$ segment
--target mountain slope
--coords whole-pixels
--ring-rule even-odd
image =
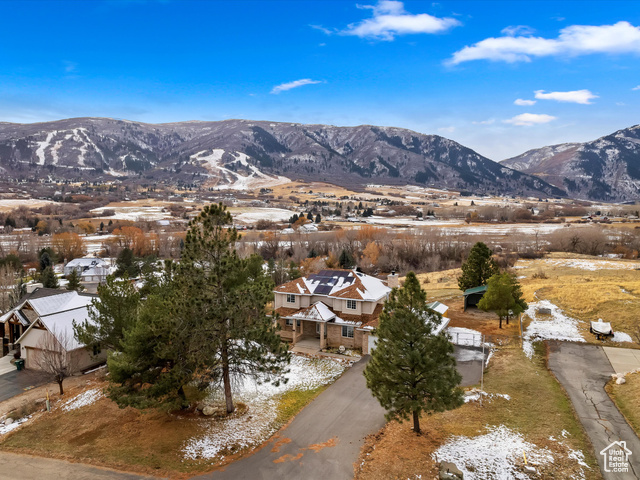
[[[616,201],[632,201],[640,199],[640,124],[588,142],[555,145],[528,151],[518,156],[502,161],[501,164],[538,177],[567,191],[571,197],[593,200]]]
[[[32,178],[105,180],[115,177],[142,177],[156,181],[197,183],[224,188],[243,189],[284,182],[289,178],[332,182],[341,185],[363,185],[369,183],[415,184],[481,193],[562,196],[564,191],[536,178],[498,164],[455,142],[436,135],[425,135],[399,128],[367,126],[342,127],[233,120],[217,122],[187,122],[163,124],[148,124],[104,118],[77,118],[29,125],[0,123],[0,166],[13,178]]]

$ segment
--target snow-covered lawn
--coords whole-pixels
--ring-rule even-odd
[[[222,460],[225,454],[260,444],[276,432],[280,426],[277,421],[279,395],[294,390],[310,390],[332,382],[342,374],[347,367],[346,363],[328,358],[316,359],[295,355],[291,359],[290,371],[287,375],[288,383],[277,386],[270,383],[260,383],[252,379],[248,379],[234,387],[234,400],[248,405],[248,411],[245,415],[224,419],[212,420],[205,434],[187,442],[183,450],[185,457],[190,459],[203,458],[207,459],[218,458]],[[220,402],[224,400],[220,397],[212,397],[213,401]]]
[[[86,391],[78,395],[70,400],[66,402],[61,406],[64,411],[70,411],[78,409],[85,406],[91,405],[104,396],[102,390],[99,388],[94,388]]]
[[[508,394],[490,393],[477,389],[473,389],[466,392],[464,396],[464,402],[466,403],[479,401],[481,397],[486,400],[491,401],[497,398],[502,398],[506,400],[510,400],[511,398]]]
[[[558,453],[526,441],[523,435],[504,426],[504,425],[487,427],[487,433],[474,437],[454,436],[432,454],[434,461],[444,461],[453,463],[463,472],[465,480],[528,480],[534,478],[541,478],[540,467],[552,466],[557,459],[557,465],[569,466],[574,473],[570,478],[580,479],[585,478],[583,468],[588,468],[584,461],[583,452],[570,449],[564,442],[558,442],[564,458],[554,458]],[[529,467],[536,470],[529,473],[525,470],[523,451],[526,456]]]
[[[547,300],[540,300],[542,301],[529,303],[528,309],[524,313],[532,320],[523,335],[523,349],[528,357],[532,358],[534,352],[532,342],[539,340],[556,340],[580,342],[586,342],[580,333],[578,325],[583,322],[565,315],[560,308]],[[550,309],[551,314],[539,314],[538,309]]]

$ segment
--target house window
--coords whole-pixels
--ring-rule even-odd
[[[293,326],[293,320],[291,319],[286,319],[286,326]],[[299,328],[301,324],[301,320],[297,320],[297,325]]]
[[[101,352],[101,348],[100,344],[94,344],[93,347],[93,356],[96,356],[100,354]]]
[[[347,309],[356,310],[356,301],[354,300],[347,300],[347,301],[346,305]]]
[[[354,338],[354,327],[350,326],[342,326],[342,337]]]
[[[295,303],[296,301],[296,299],[295,295],[291,294],[287,294],[286,301],[288,303]]]

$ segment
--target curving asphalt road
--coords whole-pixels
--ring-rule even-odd
[[[548,366],[567,392],[578,417],[589,437],[594,448],[604,480],[627,480],[640,477],[640,440],[605,391],[604,387],[614,370],[602,347],[595,345],[550,341]],[[633,452],[630,456],[631,472],[627,473],[607,472],[604,467],[603,456],[599,453],[612,442],[620,440],[626,441],[627,448]]]
[[[384,411],[366,387],[363,371],[369,357],[365,356],[350,368],[333,384],[302,410],[278,437],[255,453],[229,465],[226,469],[207,474],[197,478],[215,480],[279,480],[283,478],[313,480],[330,480],[352,479],[354,475],[354,463],[357,459],[365,436],[378,430],[385,425]]]

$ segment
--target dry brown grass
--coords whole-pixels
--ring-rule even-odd
[[[173,414],[156,410],[141,411],[130,407],[123,409],[107,398],[101,398],[91,405],[67,412],[55,405],[51,413],[42,413],[20,428],[0,439],[0,449],[25,454],[49,457],[175,479],[186,478],[229,463],[259,446],[238,449],[234,447],[222,452],[221,458],[191,460],[184,457],[182,450],[188,440],[208,432],[211,423],[220,420],[214,416],[204,417],[188,412]],[[278,398],[278,425],[284,425],[314,398],[327,387],[308,390],[294,390],[286,392]],[[106,380],[71,389],[64,399],[72,398],[88,388],[101,388],[107,385]],[[238,402],[238,411],[248,411]]]
[[[640,434],[640,373],[626,375],[626,383],[622,385],[617,385],[612,381],[606,386],[606,390],[628,422],[637,434]]]
[[[411,422],[391,422],[380,431],[367,439],[357,469],[356,479],[370,480],[397,478],[415,478],[418,474],[425,478],[436,478],[438,468],[430,455],[452,435],[476,436],[483,434],[486,426],[504,425],[524,435],[527,440],[539,446],[548,448],[554,452],[557,460],[550,471],[543,471],[543,478],[569,478],[574,472],[575,462],[560,460],[566,457],[568,451],[548,437],[560,438],[563,429],[570,433],[565,441],[570,448],[582,450],[591,469],[585,471],[587,479],[601,479],[595,458],[584,432],[575,417],[570,402],[558,383],[546,369],[543,351],[530,360],[515,346],[500,349],[493,357],[485,376],[485,390],[491,393],[509,394],[512,400],[496,399],[482,407],[476,403],[469,403],[456,410],[423,417],[421,426],[424,433],[417,437],[411,430]]]
[[[614,330],[630,334],[635,341],[640,328],[640,271],[633,268],[640,268],[640,262],[633,261],[602,259],[583,255],[551,254],[546,259],[532,260],[519,260],[516,266],[521,267],[513,270],[520,280],[526,301],[531,302],[546,299],[559,306],[568,315],[584,322],[581,326],[583,336],[588,342],[601,344],[589,331],[589,322],[601,319],[612,324]],[[447,315],[452,319],[451,326],[463,326],[489,333],[487,329],[492,330],[489,318],[483,324],[484,314],[476,310],[469,310],[468,315],[462,314],[462,294],[457,285],[457,278],[460,274],[460,268],[438,272],[417,275],[429,299],[441,301],[451,307]],[[560,265],[553,265],[554,261],[579,260],[597,263],[604,262],[608,265],[620,264],[624,269],[616,269],[604,268],[596,270],[588,270]],[[625,348],[638,345],[625,344]],[[477,322],[476,328],[472,325]]]

